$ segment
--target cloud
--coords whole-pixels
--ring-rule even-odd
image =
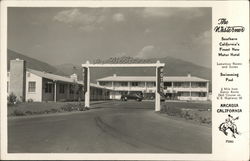
[[[113,56],[118,57],[122,57],[127,56],[127,53],[123,52],[119,53],[117,53]]]
[[[204,15],[204,9],[196,8],[180,8],[179,10],[182,16],[183,14],[184,18],[189,19],[191,19],[201,17]]]
[[[145,17],[168,17],[172,15],[173,13],[173,12],[165,8],[145,8],[143,11],[144,18]]]
[[[152,32],[152,30],[148,28],[147,27],[144,31],[145,34],[148,34]]]
[[[91,31],[97,28],[100,28],[100,24],[105,21],[106,17],[102,14],[102,10],[99,10],[95,12],[92,11],[92,12],[85,13],[76,8],[71,9],[65,10],[64,10],[57,13],[53,18],[53,20],[59,22],[67,24],[70,26],[77,26],[82,30]]]
[[[140,58],[151,58],[155,56],[156,49],[155,48],[153,45],[149,45],[144,47],[143,47],[135,57]]]
[[[211,44],[212,39],[211,35],[212,36],[211,30],[206,30],[208,31],[205,31],[192,39],[194,44],[198,44],[196,43],[201,44]]]
[[[195,18],[199,17],[203,15],[203,11],[201,9],[197,8],[175,8],[159,7],[155,7],[153,8],[144,8],[142,11],[142,13],[143,17],[147,18],[148,17],[153,17],[166,18],[174,16],[178,16],[189,19],[194,18]]]
[[[64,23],[71,27],[75,26],[79,29],[83,31],[92,31],[98,29],[103,29],[103,23],[106,21],[110,20],[116,22],[120,22],[125,21],[125,17],[124,14],[117,12],[119,13],[111,13],[113,12],[109,9],[99,9],[101,8],[96,9],[82,10],[78,8],[71,8],[73,9],[69,9],[63,10],[57,13],[53,18],[54,21]]]
[[[34,47],[37,48],[41,48],[43,46],[40,44],[35,44]]]
[[[112,18],[114,21],[119,22],[125,21],[125,16],[121,13],[115,13]]]

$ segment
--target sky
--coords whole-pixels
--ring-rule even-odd
[[[212,12],[211,8],[129,8],[60,8],[46,7],[42,8],[20,7],[12,7],[8,9],[8,48],[15,51],[39,60],[44,61],[52,65],[67,64],[80,64],[84,63],[88,60],[101,59],[106,59],[112,57],[130,56],[140,58],[159,58],[169,56],[191,62],[206,67],[211,67],[212,56],[211,45],[211,41]]]

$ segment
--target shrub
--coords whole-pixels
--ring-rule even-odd
[[[60,108],[62,111],[68,111],[66,112],[77,111],[85,111],[86,109],[81,103],[75,104],[69,104],[69,103],[65,105]]]
[[[199,118],[201,123],[203,123],[210,124],[211,122],[211,118],[207,117],[209,118],[201,117]]]
[[[44,113],[48,114],[49,112],[50,114],[50,110],[45,110]]]
[[[14,110],[13,113],[14,116],[25,116],[26,114],[22,111],[18,110]]]
[[[198,116],[198,114],[194,112],[194,110],[189,109],[191,110],[187,109],[182,109],[182,117],[188,120],[195,120]]]
[[[87,108],[82,105],[83,106],[79,106],[78,110],[80,111],[84,111],[89,110]]]
[[[9,104],[11,104],[12,105],[17,103],[17,96],[13,93],[12,93],[7,97],[8,103]]]
[[[163,105],[161,107],[161,112],[164,113],[165,113],[170,116],[174,116],[183,118],[187,120],[191,120],[204,124],[211,124],[212,120],[211,119],[211,112],[209,109],[208,111],[203,109],[202,110],[198,109],[195,109],[183,108],[171,106]]]
[[[74,110],[76,108],[71,104],[67,104],[63,106],[60,108],[64,111],[66,111],[70,112]]]
[[[161,112],[166,113],[167,111],[167,106],[165,104],[161,106]]]
[[[25,115],[32,115],[33,113],[33,112],[28,110],[28,111],[25,112]]]
[[[172,107],[169,107],[165,108],[167,114],[171,116],[182,116],[182,109],[180,108]]]
[[[52,114],[53,113],[60,112],[60,109],[54,109],[54,108],[50,110]]]
[[[32,100],[31,98],[26,101],[28,102],[34,102],[33,99]]]

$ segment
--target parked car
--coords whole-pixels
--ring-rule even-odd
[[[160,95],[160,101],[163,102],[167,99],[166,98],[164,95]],[[150,97],[151,100],[155,100],[155,97],[153,96]]]
[[[124,101],[131,100],[142,101],[143,97],[141,94],[133,93],[132,94],[128,94],[124,95],[121,96],[121,100]]]
[[[160,101],[163,102],[166,100],[166,97],[163,95],[160,96]]]

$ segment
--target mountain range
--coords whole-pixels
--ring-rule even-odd
[[[10,60],[16,59],[18,58],[26,61],[26,66],[29,68],[41,71],[46,71],[44,72],[52,73],[60,75],[64,75],[67,73],[62,72],[56,68],[56,67],[49,64],[45,62],[26,56],[22,54],[9,49],[7,51],[7,68],[9,71],[10,65]]]
[[[125,56],[121,57],[112,57],[108,59],[102,60],[99,59],[91,61],[96,64],[103,63],[118,64],[143,63],[156,63],[158,59],[161,63],[165,63],[164,72],[164,76],[185,76],[188,74],[209,80],[210,80],[210,86],[211,88],[212,72],[211,68],[209,68],[197,65],[190,62],[168,56],[163,58],[156,58],[144,59],[136,58]],[[71,63],[58,65],[54,66],[45,62],[40,61],[9,49],[8,50],[7,54],[8,62],[8,70],[9,68],[10,60],[18,58],[26,61],[27,67],[33,69],[47,72],[65,76],[68,76],[74,73],[76,73],[79,79],[82,79],[81,64],[75,64]],[[151,76],[155,75],[155,69],[151,68],[130,68],[95,68],[91,69],[91,82],[95,83],[96,79],[108,76],[115,74],[119,76]]]

